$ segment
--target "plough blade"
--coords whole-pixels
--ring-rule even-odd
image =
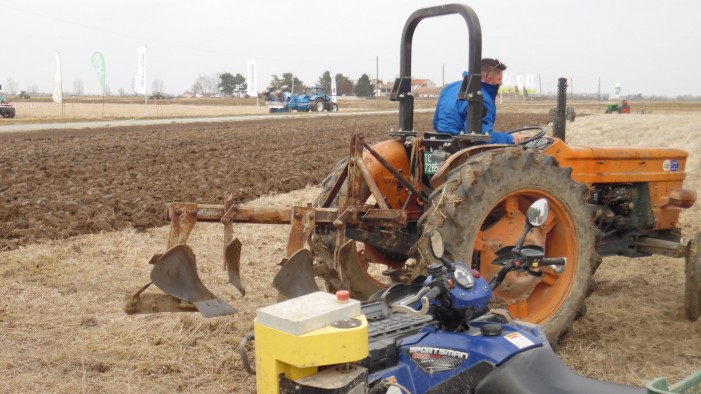
[[[273,281],[273,286],[278,290],[280,294],[288,299],[294,298],[314,292],[319,290],[314,279],[313,266],[313,259],[311,253],[308,249],[300,249],[289,258],[278,272]]]
[[[225,245],[224,254],[224,260],[230,283],[236,287],[240,292],[242,296],[245,295],[245,289],[242,284],[240,274],[240,266],[241,242],[237,239],[233,239]]]
[[[191,302],[204,317],[212,317],[236,314],[237,310],[208,290],[201,281],[197,273],[195,256],[190,247],[186,245],[174,245],[155,262],[150,276],[153,283],[163,291],[168,294],[179,299]]]
[[[142,294],[145,289],[151,285],[151,282],[143,287],[127,301],[125,308],[125,312],[129,314],[145,314],[167,312],[192,312],[197,311],[194,305],[166,294]]]
[[[340,249],[338,255],[338,262],[340,269],[342,283],[347,287],[351,294],[351,297],[358,299],[367,299],[380,289],[372,284],[375,280],[371,278],[367,272],[361,269],[357,254],[357,248],[355,242],[351,240],[345,243]]]

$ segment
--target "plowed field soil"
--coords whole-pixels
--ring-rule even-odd
[[[82,130],[60,130],[0,135],[0,234],[0,250],[12,250],[25,243],[133,227],[139,230],[166,224],[164,203],[175,201],[222,204],[226,192],[233,192],[237,204],[274,192],[287,192],[319,183],[338,160],[348,153],[351,133],[363,133],[370,144],[386,139],[388,131],[397,125],[397,115],[280,119],[260,121],[202,124],[168,124],[135,128],[131,127]],[[534,114],[503,114],[496,125],[503,130],[529,125],[546,124],[547,116]],[[417,130],[431,130],[432,114],[417,114],[415,121]]]

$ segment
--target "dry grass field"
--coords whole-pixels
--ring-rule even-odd
[[[237,351],[240,338],[251,331],[256,309],[275,302],[277,294],[270,285],[285,247],[289,226],[235,225],[234,232],[243,241],[242,274],[247,291],[244,298],[229,284],[221,266],[222,227],[216,224],[199,224],[190,241],[197,255],[200,275],[210,289],[240,309],[233,317],[205,319],[196,314],[125,315],[123,302],[148,280],[150,256],[165,249],[168,229],[156,220],[135,228],[136,220],[118,216],[130,209],[135,213],[177,199],[216,203],[219,189],[243,193],[249,204],[285,207],[309,203],[319,191],[318,181],[346,151],[346,140],[351,131],[362,131],[378,142],[396,122],[396,114],[305,120],[302,114],[282,121],[270,121],[133,128],[109,128],[90,131],[67,130],[7,135],[0,138],[0,205],[15,211],[0,211],[5,222],[15,222],[27,215],[27,227],[50,235],[31,238],[7,238],[17,228],[1,228],[0,237],[6,247],[0,254],[0,366],[3,373],[3,392],[118,393],[226,392],[255,393],[255,378],[244,372]],[[563,360],[581,374],[620,383],[640,385],[658,376],[668,376],[674,381],[701,368],[701,321],[689,322],[682,317],[683,261],[655,256],[641,259],[606,258],[596,274],[597,289],[587,302],[587,312],[557,349]],[[582,116],[568,124],[568,142],[581,145],[666,146],[689,150],[687,188],[701,190],[701,104],[632,104],[632,115],[603,115],[604,103],[571,103]],[[545,121],[553,103],[503,103],[500,115],[501,129],[513,128],[510,122]],[[682,213],[681,231],[689,236],[701,231],[701,202]],[[218,105],[177,104],[179,109],[163,117],[212,116]],[[99,119],[100,103],[82,103],[74,119]],[[84,230],[52,237],[52,216]],[[136,116],[144,108],[137,103],[116,111],[111,116],[122,119]],[[57,121],[56,117],[41,118],[19,111],[13,122]],[[419,114],[416,119],[418,130],[430,128],[431,114]],[[75,200],[73,216],[53,202]],[[91,219],[101,219],[105,229],[87,227]],[[237,105],[223,105],[221,116],[229,116]],[[348,105],[359,110],[372,109],[371,103]],[[33,194],[39,183],[50,185],[39,194]],[[278,162],[274,173],[268,168],[278,155]],[[271,185],[270,189],[250,191],[262,185]],[[309,179],[295,178],[295,174],[309,174]],[[11,182],[8,174],[25,178]],[[95,216],[80,216],[89,209]]]
[[[0,126],[4,125],[48,122],[69,123],[80,121],[119,121],[135,119],[206,117],[221,117],[268,114],[268,109],[262,97],[256,105],[256,98],[241,99],[231,98],[175,99],[167,100],[149,100],[146,104],[143,99],[133,98],[126,99],[118,98],[108,98],[104,104],[98,98],[66,98],[63,104],[56,104],[44,99],[32,99],[13,102],[16,108],[16,117],[12,119],[1,119]],[[396,109],[398,105],[385,99],[371,100],[359,100],[341,97],[338,102],[340,112],[359,112]],[[435,107],[435,100],[416,100],[416,109]]]

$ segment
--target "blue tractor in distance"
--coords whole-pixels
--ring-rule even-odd
[[[332,101],[330,96],[327,95],[324,88],[319,86],[309,87],[305,89],[304,93],[299,95],[289,92],[289,87],[285,85],[275,91],[271,85],[263,94],[270,113],[290,112],[295,110],[304,112],[313,111],[317,112],[328,111],[338,111],[338,105]]]
[[[332,101],[331,97],[327,95],[325,89],[320,86],[316,86],[312,87],[306,87],[305,94],[308,98],[311,104],[311,110],[317,112],[321,112],[325,110],[330,112],[333,111],[335,112],[338,111],[338,104]]]

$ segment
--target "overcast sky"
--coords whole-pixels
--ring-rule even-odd
[[[377,58],[379,58],[379,79],[392,81],[398,76],[401,33],[406,19],[414,10],[446,3],[427,0],[382,1],[378,0],[326,1],[123,0],[115,1],[41,0],[3,0],[0,24],[3,34],[0,67],[0,84],[5,85],[11,77],[22,91],[35,84],[41,92],[52,93],[56,68],[53,51],[60,51],[64,92],[72,92],[76,78],[82,81],[86,94],[102,94],[90,58],[97,50],[105,56],[107,88],[115,95],[120,88],[129,94],[137,68],[137,47],[148,45],[147,87],[150,93],[154,79],[162,81],[165,92],[178,95],[191,88],[198,76],[229,72],[246,76],[247,60],[257,59],[259,91],[269,83],[272,75],[291,71],[306,84],[313,84],[328,67],[355,80],[364,73],[375,79]],[[477,13],[482,27],[483,57],[498,57],[513,74],[539,74],[543,92],[555,92],[559,76],[571,79],[571,91],[596,93],[600,78],[602,94],[612,92],[615,83],[622,83],[623,94],[666,95],[701,95],[701,1],[562,0],[474,0],[468,3]],[[468,59],[467,28],[459,16],[425,19],[417,27],[413,45],[413,77],[430,79],[438,84],[446,83],[458,79]]]

